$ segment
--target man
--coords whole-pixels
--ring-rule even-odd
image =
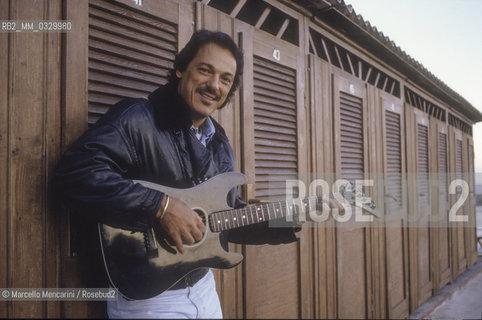
[[[185,47],[176,57],[174,67],[169,74],[168,83],[151,93],[148,99],[129,99],[121,101],[71,146],[63,156],[56,169],[55,180],[56,190],[68,206],[83,216],[97,222],[133,231],[144,231],[154,227],[163,230],[169,242],[174,245],[180,253],[184,252],[183,243],[192,244],[201,239],[206,228],[198,215],[179,199],[134,183],[134,179],[145,180],[167,186],[178,188],[191,187],[221,173],[235,170],[233,152],[222,127],[210,117],[213,112],[225,106],[238,86],[243,68],[243,55],[232,39],[224,33],[203,30],[195,33]],[[169,290],[151,299],[129,301],[120,296],[118,301],[108,302],[108,317],[119,318],[221,318],[222,314],[212,272],[205,268],[191,273]],[[222,242],[226,247],[226,240],[238,243],[251,244],[269,243],[276,244],[296,241],[295,228],[268,228],[267,223],[250,227],[240,228],[223,235]],[[236,190],[230,190],[228,201],[231,207],[241,207],[245,204],[236,196]]]

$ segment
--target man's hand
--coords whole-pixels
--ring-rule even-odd
[[[166,233],[168,241],[172,244],[176,246],[177,250],[182,254],[184,253],[183,243],[191,245],[198,241],[202,240],[206,228],[198,214],[187,206],[181,201],[173,197],[169,197],[169,202],[167,208],[161,219],[161,214],[165,204],[161,208],[156,216],[157,222],[162,230]]]
[[[332,198],[331,197],[328,201],[328,205],[330,209],[330,210],[337,209],[338,209],[340,214],[343,214],[345,211],[345,207],[340,203],[334,199]]]

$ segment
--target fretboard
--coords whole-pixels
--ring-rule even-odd
[[[286,217],[299,215],[301,213],[307,213],[316,210],[317,204],[319,197],[313,196],[300,200],[299,199],[256,205],[243,208],[216,212],[209,216],[209,224],[212,232],[217,232],[237,228],[266,221],[279,219]]]

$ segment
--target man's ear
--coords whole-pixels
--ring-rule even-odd
[[[182,77],[182,73],[178,70],[176,70],[176,77],[179,79],[183,78]]]

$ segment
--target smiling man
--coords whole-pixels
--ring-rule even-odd
[[[198,215],[179,199],[136,183],[132,180],[145,180],[174,188],[189,188],[221,173],[235,171],[234,154],[223,129],[211,116],[213,112],[224,107],[238,86],[243,68],[243,55],[233,40],[225,33],[202,30],[195,33],[183,49],[176,55],[174,67],[169,73],[168,82],[149,95],[148,99],[126,99],[118,103],[66,151],[57,167],[54,180],[57,194],[73,211],[92,221],[135,232],[145,233],[154,228],[181,254],[185,252],[184,244],[191,245],[203,238],[206,226]],[[118,301],[108,301],[107,310],[110,318],[222,318],[222,313],[212,272],[206,268],[200,268],[188,274],[168,290],[152,298],[141,300],[128,300],[119,295]],[[227,249],[227,241],[246,244],[278,244],[296,241],[295,228],[269,228],[267,222],[247,227],[234,229],[227,233],[223,232],[221,238],[222,245]],[[237,196],[237,190],[233,189],[229,193],[227,201],[231,207],[238,208],[246,205]]]

